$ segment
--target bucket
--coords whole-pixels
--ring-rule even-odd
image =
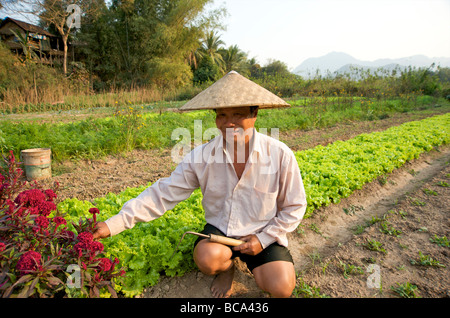
[[[24,165],[26,178],[29,181],[39,180],[49,178],[51,177],[51,148],[35,148],[33,149],[27,149],[21,151],[21,159]]]

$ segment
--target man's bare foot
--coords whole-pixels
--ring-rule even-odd
[[[211,292],[213,297],[218,298],[228,298],[232,293],[232,283],[233,283],[235,267],[233,261],[230,269],[227,270],[218,274],[214,279],[211,285]]]

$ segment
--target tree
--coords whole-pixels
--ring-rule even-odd
[[[194,84],[199,84],[210,81],[214,82],[215,81],[219,79],[222,74],[222,72],[218,65],[215,64],[212,59],[208,54],[201,59],[197,69],[195,70],[194,71],[194,75],[193,80]]]
[[[290,75],[290,73],[286,64],[285,63],[278,60],[269,60],[268,64],[262,68],[262,71],[266,73],[268,75],[279,75],[281,76]]]
[[[10,31],[14,34],[21,46],[23,51],[23,58],[19,58],[22,63],[27,63],[34,59],[37,59],[38,57],[34,50],[34,48],[29,39],[28,31],[24,36],[21,32],[17,32],[17,33],[13,30]]]
[[[220,53],[223,48],[224,42],[220,39],[220,35],[217,35],[217,32],[213,31],[209,31],[206,35],[206,37],[201,41],[201,45],[198,51],[200,58],[209,57],[212,63],[216,65],[221,68],[224,66],[224,61],[222,56]]]
[[[260,65],[254,57],[248,60],[247,61],[247,66],[250,72],[250,76],[254,78],[258,78],[262,76],[262,69]]]
[[[192,79],[192,72],[189,65],[197,64],[197,58],[193,54],[199,46],[200,40],[211,26],[216,24],[222,13],[221,11],[205,12],[205,5],[213,0],[113,0],[110,7],[104,10],[101,15],[90,24],[83,28],[77,36],[89,44],[85,51],[87,59],[96,59],[88,63],[94,67],[100,67],[103,81],[116,82],[129,86],[152,84],[161,87],[177,86],[186,84],[188,79]]]
[[[220,51],[224,62],[224,66],[223,69],[225,73],[227,73],[233,70],[237,71],[243,75],[247,75],[249,71],[246,62],[247,57],[245,53],[239,49],[238,45],[234,45]]]

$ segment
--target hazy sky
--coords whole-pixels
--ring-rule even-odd
[[[450,57],[450,0],[246,0],[214,0],[214,6],[224,5],[229,15],[222,21],[227,27],[226,31],[221,32],[221,37],[227,46],[236,44],[251,57],[255,57],[263,66],[269,58],[284,61],[291,70],[308,58],[321,56],[333,51],[348,53],[358,59],[372,61],[381,58],[398,58],[421,54],[431,57]]]

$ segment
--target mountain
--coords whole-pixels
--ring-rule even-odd
[[[392,70],[396,68],[404,68],[409,66],[418,68],[429,67],[434,63],[443,67],[450,67],[450,58],[446,57],[436,57],[432,58],[422,55],[417,55],[395,59],[378,59],[374,61],[369,61],[359,60],[346,53],[338,52],[332,52],[320,57],[309,58],[295,68],[292,72],[306,78],[310,78],[319,75],[323,76],[330,75],[341,74],[350,72],[351,68],[356,68],[374,71],[377,69],[382,68],[388,70]]]

